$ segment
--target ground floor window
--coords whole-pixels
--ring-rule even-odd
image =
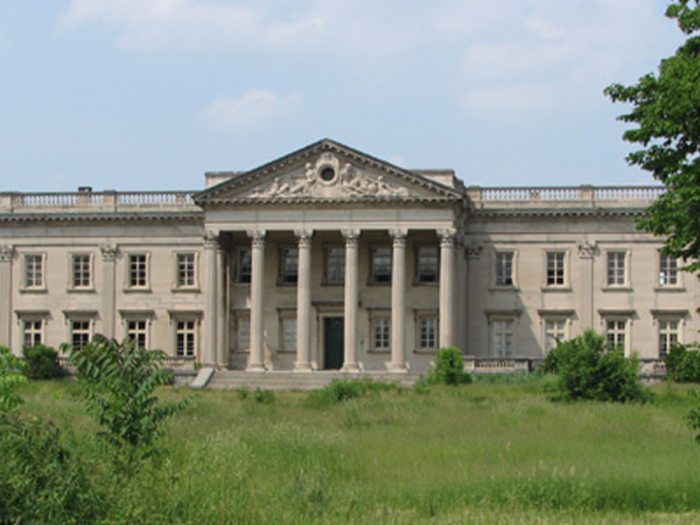
[[[281,318],[281,350],[288,352],[294,352],[297,348],[297,318],[294,316],[288,315]]]
[[[544,326],[544,347],[545,353],[548,353],[556,347],[561,342],[565,341],[567,338],[567,319],[546,319]]]
[[[22,325],[23,329],[23,346],[29,348],[43,343],[43,320],[39,319],[33,320],[25,320]]]
[[[433,314],[420,314],[417,318],[417,345],[418,351],[436,351],[438,344],[438,322],[437,315]]]
[[[246,312],[237,313],[235,317],[235,334],[233,338],[236,345],[236,351],[241,352],[248,352],[250,348],[250,318],[246,310]]]
[[[606,321],[606,338],[607,342],[610,347],[624,351],[626,350],[627,340],[627,320],[623,319],[610,319]]]
[[[175,323],[175,343],[176,345],[175,352],[177,356],[191,357],[196,356],[197,350],[197,321],[193,320],[177,320]]]
[[[511,319],[494,319],[491,323],[492,347],[492,355],[495,357],[510,357],[514,355],[515,325],[515,321]]]
[[[148,324],[147,320],[127,320],[126,324],[127,328],[127,337],[135,343],[139,348],[147,348],[148,342]]]
[[[673,345],[679,342],[680,320],[658,320],[658,344],[659,358],[663,359],[671,349]]]
[[[372,331],[373,349],[376,351],[387,351],[390,349],[391,341],[391,323],[389,317],[375,317],[372,321]]]
[[[80,350],[86,346],[90,342],[91,336],[91,320],[74,320],[70,322],[70,339],[73,350]]]

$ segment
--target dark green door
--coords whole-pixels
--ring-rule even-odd
[[[338,369],[342,368],[344,359],[344,317],[326,317],[324,320],[324,332],[325,350],[324,354],[325,360],[325,369]]]

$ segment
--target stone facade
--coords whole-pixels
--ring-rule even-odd
[[[465,187],[451,170],[406,170],[329,140],[323,140],[250,171],[207,173],[207,188],[199,192],[150,192],[4,193],[0,194],[0,341],[19,353],[23,344],[82,344],[97,332],[120,339],[129,335],[150,348],[210,365],[256,372],[268,370],[425,371],[440,347],[453,345],[478,358],[542,358],[558,339],[570,338],[591,327],[631,353],[650,360],[660,358],[673,341],[691,342],[700,327],[696,310],[700,304],[698,279],[678,271],[678,263],[660,255],[661,240],[635,229],[635,220],[662,190],[656,187],[494,188]]]

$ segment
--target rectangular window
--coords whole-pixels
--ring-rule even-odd
[[[622,286],[626,284],[626,252],[622,251],[611,251],[607,253],[607,286]]]
[[[566,340],[567,336],[566,331],[567,321],[564,319],[545,320],[545,330],[544,337],[545,335],[544,348],[546,354],[555,348],[559,342]]]
[[[127,320],[127,337],[136,343],[141,348],[147,348],[147,332],[148,322],[145,320]]]
[[[606,339],[609,347],[624,351],[626,350],[626,336],[627,320],[606,320]]]
[[[42,254],[29,254],[25,256],[25,278],[24,282],[26,288],[44,288],[44,272],[43,263],[44,259]]]
[[[565,259],[566,255],[565,252],[547,252],[546,258],[547,264],[547,286],[564,286],[566,282],[565,279]]]
[[[249,351],[250,347],[250,318],[246,315],[244,316],[238,316],[237,319],[237,335],[236,333],[237,350],[245,352]]]
[[[72,280],[71,282],[72,288],[90,288],[92,284],[91,279],[91,256],[88,254],[74,254],[72,257]]]
[[[418,351],[435,351],[437,348],[437,330],[438,328],[437,317],[433,315],[422,315],[418,317]]]
[[[70,322],[70,334],[72,349],[75,350],[79,350],[86,346],[90,342],[91,336],[91,322],[88,320],[74,320]]]
[[[492,354],[496,357],[511,357],[514,353],[514,332],[515,322],[512,320],[494,320],[491,322],[492,338]]]
[[[298,248],[286,248],[281,250],[280,255],[280,261],[281,265],[280,272],[280,282],[284,284],[296,284],[298,279],[298,254],[299,256]]]
[[[391,333],[390,317],[375,317],[372,321],[372,331],[373,349],[377,351],[387,351],[390,349]]]
[[[345,249],[342,247],[330,247],[326,249],[325,253],[326,261],[325,272],[326,283],[331,284],[344,284],[345,264]]]
[[[370,282],[374,284],[391,284],[391,265],[392,263],[391,248],[385,247],[379,247],[371,249],[371,259]]]
[[[678,267],[678,262],[676,258],[666,255],[660,254],[660,263],[659,286],[664,287],[669,287],[678,286],[679,282]]]
[[[184,356],[191,357],[196,355],[197,320],[179,320],[175,322],[175,338],[176,346],[175,350],[177,356]]]
[[[147,254],[132,254],[128,256],[129,272],[129,277],[128,281],[129,287],[136,288],[143,288],[147,287]]]
[[[177,286],[180,288],[191,288],[196,286],[196,254],[192,253],[184,253],[180,254],[177,254]]]
[[[495,286],[513,286],[514,283],[513,278],[513,264],[514,256],[513,252],[498,252],[496,255],[496,265]]]
[[[658,331],[659,339],[659,358],[663,359],[671,349],[673,345],[679,342],[679,334],[680,322],[677,320],[659,320],[659,327]]]
[[[437,247],[418,247],[417,262],[417,283],[437,283],[439,278],[438,271],[438,256],[439,252]]]
[[[252,268],[252,253],[250,249],[244,248],[236,250],[235,273],[235,282],[241,284],[248,284],[251,282]]]
[[[281,321],[282,349],[284,351],[295,351],[297,347],[297,321],[296,317],[283,317]]]
[[[25,320],[22,325],[23,329],[23,343],[24,347],[30,348],[43,343],[43,320]]]

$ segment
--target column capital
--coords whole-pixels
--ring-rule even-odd
[[[216,232],[210,231],[206,231],[203,237],[204,245],[205,249],[215,249],[219,247],[219,237]]]
[[[0,262],[7,262],[11,261],[14,251],[14,249],[12,245],[0,245]]]
[[[115,260],[118,250],[117,244],[104,244],[100,246],[100,250],[102,255],[103,260],[108,262],[112,262]]]
[[[393,240],[393,247],[404,247],[406,243],[406,240],[408,232],[406,229],[394,229],[388,231]]]
[[[475,243],[471,243],[464,246],[466,254],[467,260],[477,260],[480,258],[483,248],[481,245]]]
[[[313,236],[313,230],[299,229],[301,230],[295,230],[294,233],[298,240],[299,248],[306,247],[311,247],[311,240]]]
[[[454,247],[457,233],[455,228],[448,228],[444,229],[440,229],[436,231],[440,239],[441,247]]]
[[[346,246],[356,246],[360,235],[360,230],[352,229],[345,229],[341,231],[341,232],[345,240]]]
[[[596,244],[585,241],[585,242],[578,244],[578,251],[580,259],[591,259],[595,256],[596,250]]]
[[[259,248],[264,247],[266,232],[265,230],[257,229],[252,230],[248,230],[247,233],[248,237],[251,239],[252,247],[255,248]]]

